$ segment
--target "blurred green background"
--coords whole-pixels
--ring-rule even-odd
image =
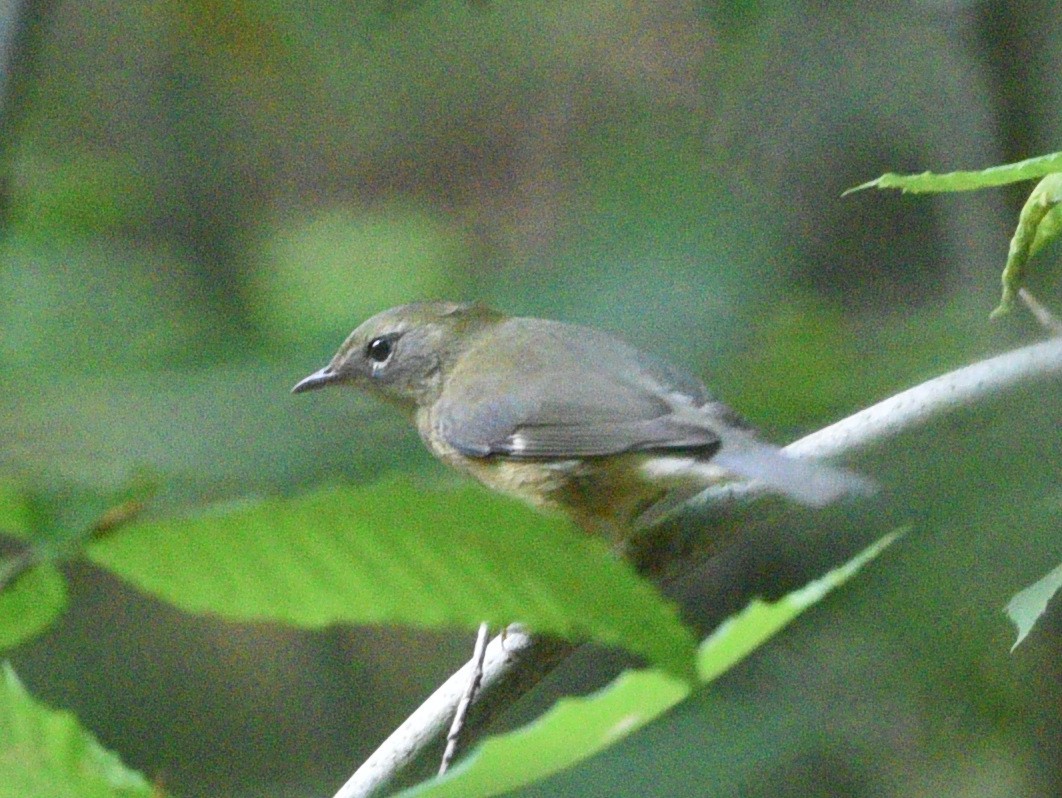
[[[161,483],[154,513],[236,496],[288,493],[327,481],[358,482],[394,469],[446,480],[399,418],[373,402],[339,392],[291,398],[290,385],[324,363],[352,327],[382,307],[422,298],[480,299],[507,311],[595,324],[689,366],[775,440],[785,441],[945,370],[1042,335],[1023,313],[989,324],[1021,190],[924,197],[841,191],[884,172],[978,168],[1052,151],[1062,136],[1062,20],[1051,2],[593,2],[192,0],[188,3],[36,0],[0,6],[4,96],[0,162],[5,177],[0,265],[0,473],[55,492],[111,488],[145,472]],[[858,466],[906,496],[918,530],[872,569],[723,682],[603,756],[524,795],[1054,796],[1062,792],[1062,615],[1053,611],[1013,656],[1005,599],[1062,560],[1058,382],[1031,388],[899,441]],[[179,796],[326,796],[469,650],[469,636],[342,628],[315,635],[188,616],[138,594],[91,566],[73,563],[72,606],[58,626],[10,654],[27,687],[48,703],[70,709],[122,758]],[[806,545],[767,544],[724,554],[717,569],[736,606],[780,576],[812,576],[845,549],[822,528]],[[1032,285],[1057,310],[1059,278],[1042,275]]]

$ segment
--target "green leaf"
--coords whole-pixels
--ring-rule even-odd
[[[1008,616],[1017,628],[1017,638],[1011,649],[1012,652],[1027,636],[1036,622],[1045,611],[1051,598],[1062,588],[1062,563],[1045,576],[1033,584],[1016,593],[1007,604],[1005,610]]]
[[[1018,223],[1010,242],[1007,261],[1002,274],[1003,289],[1000,304],[991,315],[996,317],[1010,310],[1024,281],[1025,267],[1034,254],[1059,233],[1062,222],[1059,213],[1062,202],[1062,173],[1055,173],[1042,179],[1030,194],[1019,215]]]
[[[675,675],[694,679],[695,639],[679,620],[677,610],[597,540],[576,533],[566,524],[472,485],[446,492],[395,480],[360,488],[332,488],[291,499],[275,499],[216,508],[191,518],[132,524],[87,547],[90,558],[141,588],[188,611],[212,613],[235,620],[275,620],[312,628],[334,623],[399,623],[425,627],[461,625],[473,628],[485,620],[497,627],[517,620],[533,630],[625,647]]]
[[[588,697],[562,699],[540,719],[516,731],[487,740],[443,777],[411,788],[400,793],[401,798],[484,798],[517,789],[573,766],[632,733],[680,702],[690,694],[691,686],[655,669],[623,672],[611,685]]]
[[[53,564],[45,562],[32,566],[16,577],[12,571],[23,571],[21,558],[16,557],[0,562],[0,649],[9,648],[34,636],[50,626],[66,606],[66,591],[64,577]]]
[[[657,670],[627,671],[609,686],[589,697],[562,700],[541,718],[513,732],[487,740],[445,776],[400,792],[401,798],[484,798],[520,788],[579,763],[653,720],[688,696],[692,687]],[[699,680],[708,684],[747,656],[805,610],[848,579],[898,537],[899,531],[885,536],[844,565],[773,603],[757,601],[725,622],[701,644],[698,656]]]
[[[723,622],[701,645],[698,660],[699,679],[706,683],[712,681],[746,657],[809,607],[818,602],[833,589],[847,581],[868,562],[877,556],[901,534],[902,530],[887,534],[843,565],[836,568],[814,581],[774,602],[755,600],[742,611]]]
[[[26,691],[9,665],[5,664],[0,679],[0,798],[149,798],[156,793],[142,775],[125,767],[115,754],[104,749],[90,733],[81,727],[72,714],[49,709],[35,701]]]
[[[891,188],[900,189],[905,193],[935,193],[972,190],[998,186],[1030,179],[1040,178],[1053,173],[1062,172],[1062,151],[1015,163],[997,166],[977,171],[958,171],[940,174],[929,172],[907,175],[887,173],[875,179],[845,191],[844,195],[870,188],[886,189]]]

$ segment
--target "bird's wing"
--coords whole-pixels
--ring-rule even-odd
[[[702,384],[692,376],[598,331],[539,320],[511,319],[503,324],[503,333],[456,364],[433,410],[433,431],[457,451],[469,457],[505,456],[512,458],[576,458],[642,452],[653,455],[644,466],[664,480],[709,483],[719,480],[717,467],[734,476],[762,481],[767,487],[815,507],[847,494],[870,494],[876,489],[872,482],[840,469],[815,462],[795,460],[769,443],[762,442],[737,414],[709,397]],[[663,512],[692,490],[668,495]],[[521,335],[521,325],[530,325],[535,347],[526,346],[529,335]]]
[[[484,414],[463,413],[461,422],[456,423],[452,415],[440,424],[440,430],[449,444],[465,455],[480,457],[499,455],[517,458],[563,458],[603,456],[631,452],[667,452],[708,457],[720,446],[720,438],[709,429],[672,424],[669,417],[627,422],[616,421],[600,423],[551,422],[531,417],[502,423],[490,423],[496,416],[489,408],[479,408]],[[581,408],[569,407],[564,413],[569,418],[578,414]]]
[[[700,407],[708,397],[698,380],[596,330],[533,320],[512,319],[511,340],[520,340],[520,323],[533,321],[536,349],[508,352],[497,342],[481,358],[494,364],[487,375],[457,366],[433,411],[435,432],[463,455],[477,457],[500,455],[517,458],[550,458],[589,457],[641,451],[674,452],[710,456],[720,445],[720,436],[704,415],[678,411]]]

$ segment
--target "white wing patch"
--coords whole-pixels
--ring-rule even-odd
[[[724,469],[709,462],[692,457],[670,456],[665,455],[647,458],[641,466],[644,475],[651,480],[670,481],[668,480],[702,482],[707,485],[726,478],[728,472]]]
[[[642,465],[643,473],[651,480],[700,483],[706,486],[737,478],[763,483],[769,490],[786,495],[805,505],[816,507],[823,506],[848,495],[872,495],[876,490],[874,483],[848,471],[819,462],[790,457],[772,445],[742,435],[734,445],[725,445],[709,462],[690,457],[658,456],[647,459]]]

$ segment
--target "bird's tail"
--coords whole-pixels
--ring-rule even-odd
[[[803,504],[814,507],[821,507],[846,497],[871,495],[878,490],[873,481],[847,470],[816,461],[791,457],[777,447],[750,437],[741,436],[741,441],[727,442],[712,458],[710,463],[736,476],[763,483],[770,490],[784,494]]]

